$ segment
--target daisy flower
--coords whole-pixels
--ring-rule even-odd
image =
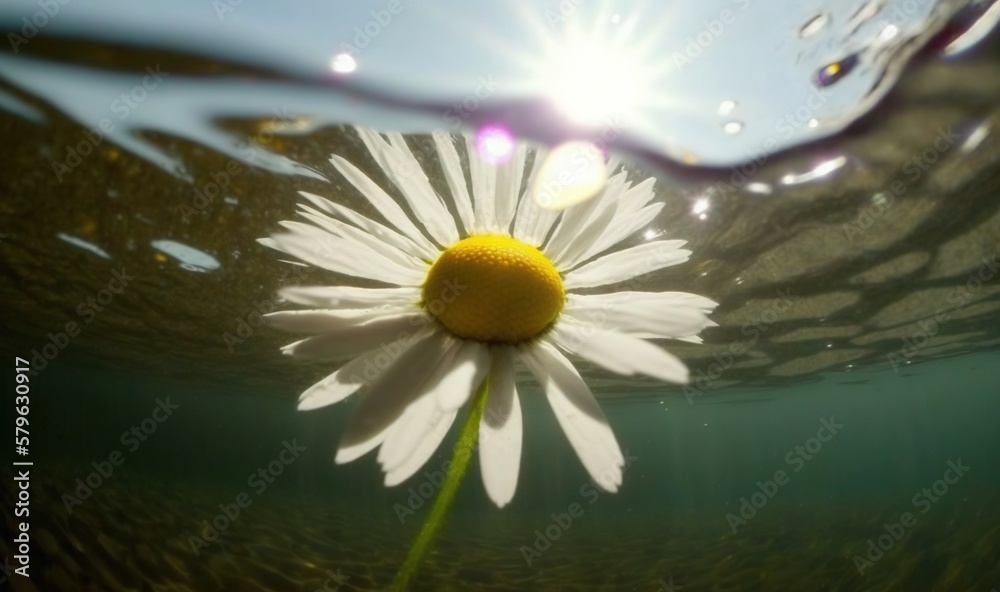
[[[478,155],[474,138],[462,136],[466,166],[451,134],[432,134],[448,195],[438,195],[400,133],[380,134],[362,127],[357,133],[402,200],[395,199],[355,165],[334,154],[330,162],[371,204],[366,214],[302,191],[301,221],[282,221],[285,231],[259,242],[308,264],[357,279],[358,286],[285,287],[280,293],[286,301],[314,308],[268,314],[270,326],[310,336],[282,348],[287,355],[348,361],[299,397],[300,411],[338,403],[363,387],[363,393],[338,447],[336,463],[348,463],[377,448],[387,487],[398,484],[415,474],[437,450],[460,410],[488,377],[488,393],[479,427],[479,456],[486,493],[501,508],[511,500],[516,489],[522,448],[522,416],[514,365],[523,364],[540,384],[558,422],[595,484],[613,493],[622,482],[623,454],[601,409],[568,354],[620,375],[642,374],[677,384],[689,380],[685,363],[648,340],[675,339],[695,342],[717,303],[692,293],[637,291],[647,274],[688,260],[683,240],[646,240],[636,235],[658,215],[664,204],[654,202],[652,177],[632,186],[623,170],[611,175],[602,193],[593,199],[560,212],[540,208],[530,194],[543,156],[539,151],[527,168],[529,148],[517,143],[507,163],[491,164]]]

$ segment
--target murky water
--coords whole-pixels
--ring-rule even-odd
[[[791,33],[775,51],[797,55],[805,88],[775,81],[765,94],[734,65],[730,87],[717,62],[699,62],[715,83],[690,86],[697,101],[665,108],[606,142],[634,180],[656,176],[655,201],[665,205],[641,236],[687,239],[691,260],[644,277],[644,290],[694,292],[719,302],[701,343],[665,342],[691,369],[687,386],[618,375],[578,362],[626,456],[622,488],[613,495],[592,484],[530,373],[518,368],[525,437],[517,492],[509,506],[497,510],[484,489],[475,458],[435,544],[411,584],[413,590],[982,590],[1000,589],[1000,495],[998,401],[1000,190],[1000,60],[995,39],[973,47],[974,23],[996,15],[985,7],[947,3],[868,3],[832,9],[810,4],[778,21],[714,35],[715,9],[744,10],[736,3],[709,7],[685,33],[702,50],[739,47],[739,40],[779,25]],[[189,53],[176,45],[177,26],[203,23],[181,9],[145,44],[120,32],[132,16],[102,8],[117,42],[92,40],[81,10],[0,55],[0,159],[0,289],[4,356],[16,366],[5,387],[15,410],[4,423],[16,439],[16,416],[29,437],[3,472],[3,584],[14,590],[376,590],[390,587],[444,482],[458,424],[426,465],[402,485],[388,489],[371,455],[344,466],[332,462],[355,402],[298,412],[295,398],[337,365],[280,355],[290,335],[261,325],[260,315],[278,308],[280,287],[344,283],[321,269],[289,266],[255,241],[294,217],[299,190],[363,211],[372,209],[328,159],[337,154],[379,180],[378,166],[349,123],[413,132],[448,126],[447,110],[462,104],[474,66],[450,60],[421,86],[412,65],[446,46],[462,11],[443,18],[439,41],[394,62],[392,45],[411,31],[403,12],[358,59],[359,85],[317,80],[317,64],[288,60],[316,50],[314,34],[266,59],[257,48],[236,59],[215,41]],[[539,117],[532,89],[478,99],[462,123],[500,122],[534,140],[593,135],[593,128]],[[449,186],[430,135],[413,134],[407,144],[442,196]],[[249,33],[263,13],[237,6],[236,28]],[[484,62],[517,74],[512,55],[483,53]],[[354,21],[345,17],[330,40],[351,39]],[[278,28],[304,20],[282,14]],[[662,128],[687,117],[668,138]],[[923,59],[901,68],[925,44]]]

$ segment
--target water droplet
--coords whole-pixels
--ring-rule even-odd
[[[885,25],[881,30],[878,36],[880,40],[884,41],[888,41],[894,38],[898,35],[899,31],[898,27],[895,25],[890,23]]]
[[[158,251],[174,258],[180,262],[180,267],[189,270],[203,273],[220,268],[220,264],[216,258],[209,254],[194,248],[178,242],[170,240],[157,240],[151,242],[151,246]]]
[[[720,103],[719,108],[719,115],[723,116],[727,115],[734,110],[737,105],[736,101],[730,100],[725,100]]]
[[[772,193],[772,187],[770,184],[762,182],[750,182],[745,187],[746,191],[753,193],[766,195]]]
[[[336,73],[341,74],[348,74],[354,72],[357,67],[357,63],[354,57],[348,53],[340,53],[331,58],[331,70]]]
[[[823,13],[816,16],[804,24],[800,30],[799,33],[800,38],[806,38],[811,36],[818,32],[826,26],[830,20],[828,13]]]
[[[836,62],[833,62],[822,68],[816,73],[815,82],[820,86],[829,86],[840,80],[844,76],[854,69],[858,62],[858,54],[852,54]]]
[[[739,133],[743,128],[743,123],[736,121],[731,121],[726,123],[723,127],[724,131],[728,134],[733,135]]]
[[[852,31],[858,28],[866,21],[876,16],[883,9],[884,0],[872,0],[864,4],[849,18],[847,25],[847,29]]]

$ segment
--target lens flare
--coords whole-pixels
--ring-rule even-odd
[[[500,164],[509,160],[512,154],[514,146],[514,141],[512,135],[506,128],[496,125],[489,125],[479,129],[476,134],[476,146],[480,156],[485,160],[493,164]]]

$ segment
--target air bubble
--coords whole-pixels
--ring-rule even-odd
[[[800,38],[806,38],[815,34],[824,28],[830,20],[829,15],[824,13],[813,18],[803,25],[799,32]]]
[[[743,123],[736,121],[731,121],[724,124],[723,128],[726,133],[732,135],[738,134],[744,127]]]
[[[730,100],[725,100],[720,103],[718,113],[724,116],[729,114],[735,109],[737,105],[736,101]]]
[[[815,79],[816,84],[823,87],[832,85],[854,69],[858,62],[858,58],[857,54],[852,54],[840,60],[829,64],[820,69],[816,74]]]

